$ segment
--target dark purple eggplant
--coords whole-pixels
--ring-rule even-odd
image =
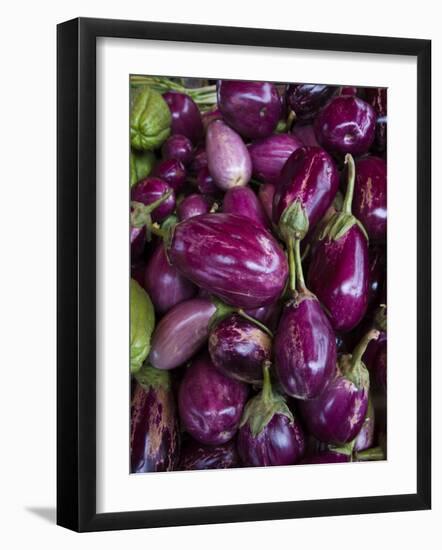
[[[195,285],[186,279],[172,266],[168,262],[163,243],[160,242],[149,260],[145,273],[143,285],[150,297],[154,306],[156,312],[161,315],[165,313],[179,303],[192,298],[197,292]]]
[[[262,384],[262,368],[264,361],[270,361],[272,341],[267,331],[237,314],[227,317],[212,327],[209,337],[209,351],[212,361],[216,368],[228,377],[251,384]]]
[[[379,387],[385,392],[387,388],[387,341],[385,340],[381,345],[379,350],[376,356],[374,369],[374,373],[376,384]]]
[[[170,375],[166,372],[157,370],[150,366],[145,364],[136,375],[137,383],[134,390],[131,406],[131,432],[130,437],[131,473],[137,473],[169,471],[174,469],[179,458],[179,429],[174,398],[171,389]]]
[[[352,354],[340,356],[336,373],[319,396],[314,399],[299,402],[299,408],[307,428],[314,437],[321,441],[336,445],[343,445],[353,440],[360,431],[364,423],[368,408],[369,374],[362,361],[362,357],[370,340],[378,338],[379,334],[377,330],[373,329],[365,335]]]
[[[186,171],[183,164],[178,160],[174,158],[169,158],[159,163],[153,170],[152,175],[161,179],[164,181],[176,192],[180,191],[186,180]]]
[[[351,456],[352,455],[333,450],[324,450],[307,456],[299,462],[304,465],[311,464],[318,464],[341,463],[351,462]]]
[[[209,171],[208,166],[202,168],[197,172],[196,182],[198,189],[200,193],[205,194],[213,195],[219,193],[220,191],[219,187],[216,185],[214,180]]]
[[[204,146],[201,145],[195,149],[192,161],[189,167],[191,173],[196,174],[203,168],[207,167],[208,163],[207,158],[207,154]]]
[[[292,153],[304,145],[303,143],[293,135],[289,134],[275,134],[253,142],[248,147],[252,163],[252,172],[254,177],[265,182],[275,184],[278,182],[281,171],[285,163]]]
[[[355,168],[353,158],[347,154],[346,159],[348,166],[348,184],[342,210],[338,212],[328,221],[312,251],[308,274],[308,286],[316,295],[328,312],[333,328],[338,331],[349,331],[361,321],[366,311],[368,302],[369,266],[367,237],[363,227],[357,219],[351,214],[355,175]]]
[[[336,91],[336,87],[317,84],[291,84],[287,87],[286,94],[286,99],[288,107],[295,115],[295,121],[307,122],[312,120],[319,110]]]
[[[356,161],[356,177],[353,208],[356,217],[358,218],[365,228],[371,241],[383,243],[386,239],[387,221],[387,169],[385,161],[379,157],[371,156],[367,156]]]
[[[172,133],[184,135],[191,140],[196,145],[203,137],[203,127],[201,115],[197,106],[190,96],[176,92],[167,92],[162,96],[168,105],[172,116]]]
[[[376,115],[374,109],[367,103],[358,97],[350,95],[341,95],[333,98],[322,108],[315,119],[314,127],[317,140],[330,153],[360,155],[369,151],[375,137],[376,121]]]
[[[304,125],[295,124],[291,131],[294,136],[305,146],[319,147],[320,146],[316,138],[316,137],[313,125],[310,124]]]
[[[172,264],[186,277],[202,288],[207,290],[231,305],[248,309],[256,308],[276,301],[284,290],[288,269],[286,256],[279,244],[270,233],[261,226],[253,222],[245,223],[243,217],[231,214],[218,214],[214,213],[195,217],[181,222],[175,226],[168,244],[167,253]]]
[[[275,193],[273,201],[273,220],[275,224],[279,224],[280,231],[286,242],[291,238],[303,238],[308,230],[312,230],[316,224],[323,216],[331,204],[337,192],[339,184],[339,177],[337,169],[333,160],[327,152],[320,148],[308,147],[302,147],[291,155],[284,166]]]
[[[373,149],[381,154],[386,150],[387,142],[387,88],[365,88],[365,99],[373,108],[377,115],[375,138],[373,145]]]
[[[268,305],[253,309],[249,309],[245,310],[245,313],[254,319],[259,321],[265,325],[271,331],[273,331],[277,328],[281,314],[282,306],[279,300]]]
[[[193,158],[193,148],[192,143],[186,136],[178,134],[173,134],[165,141],[162,147],[162,154],[164,159],[175,159],[181,162],[185,166],[189,165]]]
[[[375,425],[375,417],[374,408],[370,398],[368,402],[368,407],[365,419],[360,431],[359,432],[354,441],[353,448],[354,451],[357,452],[363,451],[372,447],[374,443]]]
[[[202,195],[198,194],[191,194],[186,197],[178,204],[177,211],[178,219],[181,221],[188,219],[192,217],[208,213],[209,212],[213,202],[206,197]]]
[[[263,387],[261,392],[247,403],[241,421],[237,439],[238,452],[244,466],[271,466],[292,465],[299,461],[304,452],[305,446],[304,434],[300,425],[289,408],[283,396],[272,390],[268,363],[263,368]]]
[[[204,445],[191,440],[185,443],[181,449],[180,462],[178,470],[194,470],[223,469],[240,467],[240,461],[236,447],[236,440],[231,440],[222,445]]]
[[[224,197],[222,211],[228,214],[236,214],[255,221],[257,223],[265,228],[269,228],[269,221],[261,204],[258,198],[250,187],[245,186],[243,187],[235,187],[228,190]]]
[[[381,303],[382,299],[382,293],[385,284],[386,270],[385,260],[386,252],[382,247],[377,246],[369,247],[369,290],[368,303],[369,307]]]
[[[138,227],[132,226],[131,225],[130,232],[131,256],[132,261],[141,257],[143,254],[146,242],[146,228],[142,225]]]
[[[223,444],[233,438],[237,430],[248,394],[247,385],[227,377],[217,370],[207,354],[203,354],[193,361],[191,365],[187,370],[180,386],[178,399],[180,416],[183,427],[198,442],[209,445],[218,445]]]
[[[275,130],[281,115],[281,107],[280,98],[276,87],[273,83],[231,80],[219,80],[217,86],[218,107],[225,121],[244,137],[252,139],[267,137]]]
[[[137,211],[137,219],[142,215],[149,214],[153,222],[161,222],[173,212],[175,208],[175,194],[173,190],[166,182],[158,178],[150,177],[142,180],[132,187],[131,192],[131,201],[150,207],[147,209],[140,209],[139,214]]]
[[[250,156],[247,148],[239,135],[221,120],[216,120],[209,125],[206,135],[206,150],[208,162],[208,169],[215,182],[219,188],[225,191],[230,188],[237,186],[245,186],[249,181],[251,176],[252,168]]]
[[[259,186],[258,195],[260,201],[267,216],[271,222],[273,218],[272,210],[273,212],[273,199],[275,192],[275,187],[273,184],[265,183]]]

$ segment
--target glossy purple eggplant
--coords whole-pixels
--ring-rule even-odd
[[[196,182],[198,189],[200,193],[205,194],[211,195],[218,194],[220,191],[219,187],[216,185],[214,180],[209,171],[208,166],[201,168],[198,172],[196,178]]]
[[[374,109],[362,99],[351,95],[341,95],[333,98],[322,108],[315,119],[314,127],[317,140],[330,153],[360,155],[369,151],[375,137],[376,121],[376,115]]]
[[[274,84],[266,82],[259,82],[231,80],[219,80],[217,86],[218,107],[225,121],[244,137],[252,139],[267,137],[275,130],[281,115],[281,103],[277,88]]]
[[[236,186],[243,186],[247,184],[251,177],[252,168],[250,156],[247,148],[239,135],[222,121],[216,120],[209,125],[206,135],[206,150],[208,162],[208,169],[216,184],[219,188],[225,191]]]
[[[265,183],[260,186],[258,192],[258,197],[269,220],[271,222],[273,218],[273,200],[276,188],[273,184]]]
[[[351,462],[351,455],[343,453],[336,451],[328,450],[324,450],[307,456],[299,462],[304,465],[311,464],[319,464],[342,463]]]
[[[357,452],[363,451],[372,447],[374,443],[375,427],[375,414],[373,405],[370,398],[368,402],[368,407],[365,419],[360,431],[357,435],[354,441],[353,450]]]
[[[332,96],[336,91],[336,87],[317,84],[291,84],[287,87],[286,94],[286,99],[288,107],[296,116],[295,121],[307,122],[312,120],[319,110]]]
[[[222,115],[219,109],[218,108],[214,108],[213,110],[207,111],[202,114],[202,118],[204,130],[207,131],[207,129],[211,122],[215,121],[216,120],[222,120]]]
[[[287,259],[281,247],[272,235],[261,226],[251,221],[245,225],[243,217],[232,214],[218,214],[214,213],[195,217],[181,222],[175,226],[168,244],[167,253],[172,264],[185,276],[202,288],[214,294],[227,303],[241,308],[256,308],[276,301],[284,291],[288,270]]]
[[[282,306],[279,300],[268,305],[253,309],[249,309],[245,310],[246,314],[250,316],[264,324],[271,331],[275,331],[278,325],[281,314]]]
[[[271,466],[292,465],[299,461],[305,450],[304,434],[300,425],[289,408],[283,396],[273,390],[270,379],[269,366],[265,365],[263,369],[264,374],[262,391],[247,403],[241,421],[237,439],[238,452],[244,466]]]
[[[146,230],[144,226],[137,227],[131,226],[130,231],[131,258],[131,261],[134,261],[142,256],[145,248],[146,240]]]
[[[194,470],[223,469],[240,467],[240,461],[236,446],[236,441],[233,439],[222,445],[204,445],[192,440],[185,443],[181,449],[180,460],[178,470]]]
[[[387,142],[387,88],[365,88],[365,99],[373,108],[377,116],[375,138],[372,149],[380,153],[384,152],[386,150]]]
[[[160,242],[148,262],[145,272],[143,285],[150,297],[154,306],[156,313],[162,315],[179,303],[192,298],[197,292],[195,285],[183,277],[174,267],[169,264],[165,251],[164,245]]]
[[[269,221],[259,199],[250,187],[245,186],[243,187],[235,187],[228,190],[224,197],[222,211],[228,214],[236,214],[252,220],[265,228],[269,228]]]
[[[215,367],[228,377],[251,384],[261,384],[263,363],[271,359],[272,340],[268,333],[255,324],[237,314],[233,314],[220,321],[212,327],[209,337],[209,353]]]
[[[163,98],[166,102],[172,115],[172,133],[184,135],[191,140],[193,144],[197,144],[203,137],[203,126],[200,112],[197,106],[190,96],[176,92],[168,92],[163,95]]]
[[[207,154],[204,146],[200,146],[195,149],[192,161],[189,166],[189,170],[194,174],[197,174],[202,167],[207,167],[208,162],[207,161]]]
[[[131,473],[138,473],[168,471],[173,470],[177,464],[179,458],[180,436],[176,408],[171,386],[169,373],[159,371],[148,365],[143,365],[141,369],[137,374],[137,379],[131,404],[130,452],[131,458]]]
[[[183,186],[186,180],[186,171],[183,164],[178,160],[174,158],[170,158],[159,163],[153,170],[152,175],[161,179],[167,183],[175,192],[178,192]]]
[[[177,207],[177,211],[178,219],[181,221],[200,215],[205,214],[209,212],[212,205],[213,201],[204,196],[200,194],[195,193],[187,196],[179,203]]]
[[[382,243],[386,241],[387,221],[387,169],[385,161],[379,157],[371,156],[367,156],[356,161],[356,178],[354,194],[353,210],[355,215],[363,225],[367,232],[371,242],[378,242]]]
[[[314,128],[312,124],[300,125],[302,124],[295,124],[291,131],[294,136],[305,146],[319,147],[320,146],[316,138]]]
[[[170,193],[168,198],[163,203],[153,210],[150,214],[153,222],[161,222],[173,212],[175,208],[175,194],[173,190],[166,182],[158,178],[153,177],[149,177],[142,180],[131,188],[131,200],[142,204],[148,206],[161,199],[166,193]]]
[[[178,399],[180,416],[183,428],[198,442],[209,445],[218,445],[223,444],[233,438],[237,430],[248,394],[247,385],[227,377],[217,370],[206,353],[195,359],[187,370],[180,386]]]
[[[192,143],[186,136],[178,134],[173,134],[165,141],[162,147],[162,154],[164,159],[175,159],[181,162],[185,166],[189,165],[192,160],[193,156],[193,148]]]
[[[335,445],[343,445],[353,440],[360,431],[364,423],[368,408],[369,374],[361,359],[370,340],[378,338],[379,332],[373,329],[366,334],[355,349],[352,355],[344,355],[340,356],[335,374],[320,395],[314,399],[299,402],[299,408],[308,431],[318,440]]]
[[[278,182],[281,171],[285,163],[292,153],[304,145],[303,143],[292,134],[275,134],[253,142],[248,147],[252,163],[252,172],[254,177],[265,182],[275,184]]]
[[[348,186],[342,210],[338,212],[328,221],[312,251],[308,274],[308,286],[316,295],[328,312],[332,325],[335,330],[344,332],[349,331],[361,321],[367,309],[368,301],[369,266],[367,235],[360,223],[351,213],[354,183],[354,162],[352,156],[347,154],[346,159],[349,166]]]

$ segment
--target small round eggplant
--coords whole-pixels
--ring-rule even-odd
[[[245,217],[254,221],[265,228],[269,228],[269,221],[259,200],[251,188],[247,186],[242,187],[235,187],[228,190],[224,197],[222,211],[228,214],[236,214]]]
[[[153,170],[152,175],[161,179],[167,183],[176,193],[181,189],[184,184],[186,180],[186,171],[183,164],[178,160],[174,158],[170,158],[163,161],[158,164]]]
[[[307,428],[314,437],[321,441],[336,445],[343,445],[353,440],[361,430],[366,417],[368,406],[369,374],[361,359],[370,340],[375,339],[379,336],[379,332],[373,329],[366,334],[355,349],[352,355],[342,355],[339,360],[335,375],[319,396],[314,399],[299,402],[299,407]]]
[[[273,199],[275,192],[275,187],[273,184],[265,183],[259,186],[258,196],[260,201],[269,220],[271,221],[273,218],[272,209],[273,211]]]
[[[151,205],[162,198],[167,193],[169,193],[168,198],[164,201],[150,213],[153,222],[161,222],[173,212],[175,208],[175,193],[166,182],[158,178],[149,177],[143,180],[142,180],[132,187],[131,192],[131,200],[147,206]]]
[[[195,285],[186,279],[172,266],[168,262],[163,243],[160,242],[148,262],[144,278],[144,286],[150,297],[157,313],[161,315],[165,313],[179,303],[192,298],[197,292]]]
[[[252,172],[254,177],[265,182],[275,184],[278,182],[281,171],[285,163],[292,153],[303,146],[302,142],[293,135],[289,134],[275,134],[253,142],[248,147],[252,163]]]
[[[240,460],[237,452],[235,440],[231,440],[223,445],[204,445],[191,440],[186,443],[181,449],[180,462],[178,470],[192,470],[223,469],[240,467]]]
[[[319,110],[331,97],[336,91],[335,87],[317,84],[291,84],[287,87],[286,94],[286,99],[288,107],[296,116],[296,121],[308,122],[312,120]]]
[[[168,106],[172,116],[172,133],[184,135],[191,140],[196,145],[203,137],[203,127],[201,115],[197,106],[190,96],[176,92],[168,92],[162,95]]]
[[[181,162],[185,167],[192,161],[193,155],[193,149],[192,142],[185,136],[178,134],[173,134],[165,141],[162,147],[162,154],[164,159],[175,159]]]
[[[220,191],[219,187],[215,184],[214,180],[209,171],[208,166],[202,168],[197,172],[196,182],[198,189],[200,193],[205,194],[213,195],[219,193]]]
[[[204,146],[200,146],[195,149],[192,161],[189,167],[191,173],[196,174],[203,168],[207,166],[208,162],[207,161],[207,154]]]
[[[209,445],[218,445],[223,444],[233,438],[237,430],[248,394],[247,385],[225,376],[216,369],[207,354],[203,354],[193,361],[191,365],[187,370],[180,386],[178,399],[180,416],[183,427],[198,442]]]
[[[252,139],[267,137],[275,130],[281,115],[281,103],[277,88],[274,84],[266,82],[238,81],[220,80],[217,85],[218,107],[225,121],[244,137]]]
[[[353,450],[357,452],[363,451],[372,447],[374,443],[375,421],[375,417],[374,408],[370,398],[369,398],[367,413],[363,424],[359,432],[354,441]]]
[[[365,100],[371,105],[375,111],[377,116],[375,139],[373,145],[373,149],[381,154],[386,150],[387,142],[387,88],[365,88]]]
[[[235,314],[222,320],[211,328],[209,339],[209,352],[213,363],[224,375],[237,380],[251,384],[262,384],[262,366],[264,362],[270,360],[272,343],[269,335],[257,325]]]
[[[216,120],[209,125],[206,135],[206,150],[208,162],[208,169],[216,184],[219,188],[225,191],[233,187],[246,185],[250,180],[252,169],[250,155],[247,148],[239,135],[221,120]]]
[[[361,155],[369,150],[375,137],[376,117],[374,109],[367,103],[358,97],[349,95],[343,95],[335,97],[329,101],[318,114],[314,124],[316,137],[319,143],[328,151],[339,154]]]
[[[371,241],[383,243],[386,239],[387,221],[387,175],[386,164],[384,160],[378,157],[372,156],[368,156],[360,159],[356,162],[356,178],[354,196],[354,204],[353,208],[355,215],[361,222],[365,228]]]
[[[244,410],[237,439],[238,452],[244,466],[278,466],[295,464],[303,455],[305,447],[304,435],[300,425],[287,405],[283,396],[272,390],[270,379],[269,366],[265,364],[263,368],[264,374],[262,391],[248,402]]]
[[[318,147],[320,146],[316,138],[316,137],[313,125],[309,124],[307,125],[303,125],[295,124],[292,129],[292,134],[306,146]]]
[[[156,370],[152,367],[145,364],[136,375],[137,382],[133,394],[131,406],[131,428],[130,439],[131,473],[139,473],[169,471],[174,469],[179,458],[179,427],[169,373]]]
[[[210,210],[212,203],[208,198],[202,195],[198,194],[191,194],[186,197],[178,204],[177,211],[178,219],[181,221],[200,215],[208,213]]]

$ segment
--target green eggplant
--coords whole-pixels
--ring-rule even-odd
[[[160,147],[165,140],[169,137],[171,130],[171,124],[172,120],[170,111],[168,106],[160,93],[148,87],[144,87],[134,99],[130,119],[130,138],[132,147],[137,150],[150,151]]]
[[[154,153],[150,151],[142,152],[135,152],[131,150],[130,155],[130,185],[131,187],[143,179],[148,177],[152,170],[155,163],[155,157]]]
[[[132,278],[130,284],[130,358],[131,372],[134,373],[138,372],[150,351],[151,337],[155,324],[155,316],[153,306],[149,296],[141,286]]]

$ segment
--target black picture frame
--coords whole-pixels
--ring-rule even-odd
[[[422,510],[431,508],[431,195],[431,40],[348,35],[182,24],[79,18],[57,25],[57,95],[57,177],[58,181],[57,302],[58,329],[57,348],[57,523],[77,532],[264,520],[402,511]],[[96,37],[110,37],[220,44],[293,48],[330,51],[405,55],[417,57],[417,223],[417,489],[416,494],[219,506],[96,514],[96,239],[96,231]]]

